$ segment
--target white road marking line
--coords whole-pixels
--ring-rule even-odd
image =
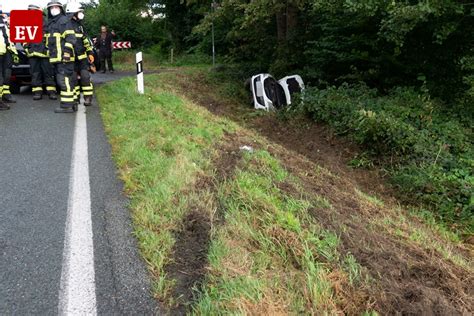
[[[87,127],[85,108],[81,102],[76,114],[74,138],[69,189],[68,212],[66,226],[60,289],[58,306],[60,315],[97,315],[96,304],[94,259],[92,224],[88,156]]]

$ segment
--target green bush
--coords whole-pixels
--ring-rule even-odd
[[[164,45],[160,44],[155,44],[145,49],[144,52],[149,55],[156,59],[158,61],[162,61],[167,59],[169,54],[167,49],[162,46]]]
[[[423,204],[436,213],[437,217],[453,227],[472,231],[474,222],[473,216],[474,206],[474,134],[472,128],[472,123],[460,122],[455,116],[443,111],[444,105],[410,88],[397,88],[388,95],[380,96],[377,91],[364,85],[352,85],[344,84],[339,87],[330,87],[326,89],[309,88],[306,92],[300,107],[315,120],[329,123],[339,134],[347,134],[362,146],[374,161],[386,168],[392,176],[391,180],[406,201],[415,204]]]

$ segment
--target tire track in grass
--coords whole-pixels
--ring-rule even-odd
[[[207,274],[208,254],[213,226],[223,224],[224,210],[217,206],[216,199],[217,191],[221,183],[232,177],[233,173],[242,157],[238,147],[248,142],[240,135],[226,133],[211,164],[215,172],[215,176],[204,175],[199,178],[195,185],[196,199],[202,196],[200,200],[192,201],[187,214],[181,224],[181,230],[174,233],[176,241],[172,251],[172,260],[165,268],[167,276],[174,284],[171,294],[172,305],[168,313],[174,315],[185,315],[189,308],[195,300],[195,290],[200,287]],[[201,203],[207,199],[208,203]]]

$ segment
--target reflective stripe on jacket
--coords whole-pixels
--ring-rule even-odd
[[[17,55],[18,53],[14,43],[10,42],[9,35],[10,37],[8,26],[9,25],[5,24],[3,18],[0,18],[0,33],[1,31],[0,38],[0,55],[4,55],[8,51],[9,51],[13,54]]]
[[[45,35],[50,61],[52,63],[59,63],[63,61],[63,54],[66,52],[70,54],[71,58],[69,62],[74,62],[74,46],[76,43],[76,38],[75,33],[72,26],[69,18],[63,14],[61,14],[55,17],[50,17],[48,21],[47,28],[48,33]]]
[[[8,34],[5,32],[7,32],[5,24],[0,19],[0,55],[4,55],[6,53],[7,49],[8,38],[6,34]]]
[[[47,46],[46,41],[47,27],[46,23],[44,21],[43,24],[43,41],[39,43],[25,43],[23,46],[27,55],[27,57],[34,57],[47,58],[48,56]]]
[[[76,20],[71,17],[71,23],[75,32],[76,39],[77,39],[76,43],[74,47],[75,51],[76,59],[81,60],[86,59],[88,54],[92,53],[92,47],[88,38],[80,21]]]

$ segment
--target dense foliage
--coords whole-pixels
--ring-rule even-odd
[[[214,0],[216,4],[212,10],[212,0],[102,0],[88,5],[86,27],[91,34],[97,33],[101,23],[115,30],[119,39],[131,40],[135,46],[154,47],[155,52],[166,55],[172,47],[178,53],[196,51],[211,54],[211,24],[215,25],[216,44],[218,56],[238,63],[252,71],[270,71],[277,76],[295,72],[303,74],[307,83],[321,87],[327,84],[340,84],[344,82],[363,82],[382,91],[386,91],[396,86],[416,86],[446,100],[472,98],[474,94],[474,2],[466,0],[413,0],[397,1],[375,0],[286,0],[282,1],[266,0]]]
[[[100,32],[100,27],[103,25],[107,26],[110,31],[114,31],[116,35],[115,40],[123,40],[132,42],[132,47],[139,47],[157,45],[163,46],[168,45],[169,37],[164,29],[164,20],[157,18],[158,14],[149,4],[140,0],[102,0],[98,2],[93,1],[89,3],[84,3],[85,11],[85,18],[84,22],[87,33],[92,37],[97,36]]]
[[[311,84],[352,82],[363,81],[372,86],[384,90],[399,85],[423,86],[434,96],[449,98],[464,93],[472,87],[474,32],[474,5],[465,1],[444,0],[439,1],[336,0],[332,1],[304,0],[270,1],[223,0],[214,14],[207,15],[195,31],[203,35],[208,31],[210,22],[215,21],[220,51],[235,61],[256,64],[263,71],[269,70],[278,76],[289,72],[300,71]]]
[[[443,221],[455,226],[472,230],[474,226],[474,190],[474,131],[448,113],[428,96],[419,94],[409,88],[399,88],[394,90],[387,96],[382,97],[374,90],[363,85],[351,86],[345,84],[339,87],[332,87],[322,90],[315,88],[307,90],[303,105],[305,111],[318,121],[327,122],[341,134],[347,134],[365,148],[371,158],[382,164],[392,176],[392,181],[399,189],[404,200],[412,204],[421,204],[435,211]],[[355,159],[356,166],[363,166],[367,161],[364,156]]]

